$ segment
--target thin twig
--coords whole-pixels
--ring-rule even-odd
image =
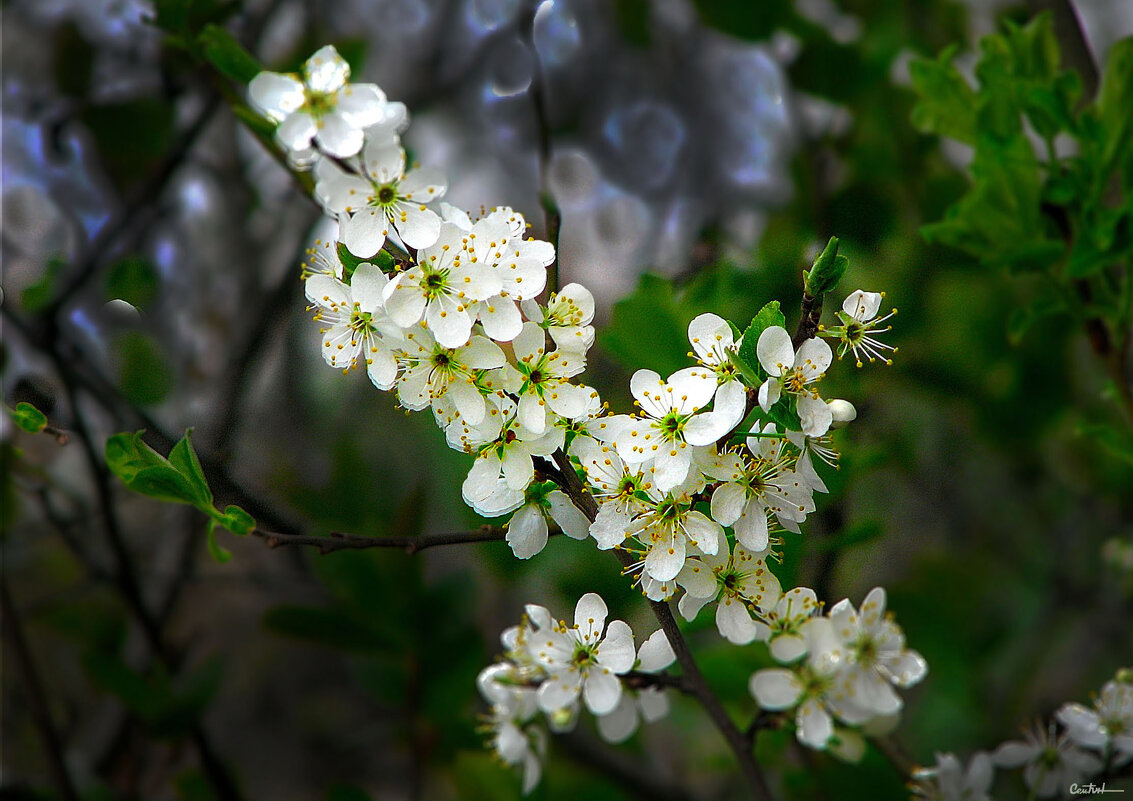
[[[0,574],[0,607],[3,619],[3,630],[13,649],[17,670],[22,676],[26,691],[26,697],[46,755],[51,767],[52,775],[57,792],[64,801],[79,801],[79,795],[66,764],[62,741],[53,721],[44,688],[40,680],[40,675],[30,650],[16,606],[10,594],[6,578]]]
[[[323,555],[342,550],[353,550],[375,548],[390,548],[401,549],[411,555],[432,547],[450,545],[500,541],[506,539],[506,531],[503,527],[486,525],[476,530],[417,536],[385,536],[379,537],[363,536],[341,532],[332,532],[327,536],[287,534],[256,529],[251,534],[264,539],[269,548],[292,546],[307,546],[316,548]],[[559,533],[556,529],[552,534]]]

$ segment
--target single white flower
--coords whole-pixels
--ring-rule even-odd
[[[1025,731],[1023,741],[1011,741],[1001,744],[992,755],[997,766],[1008,768],[1023,768],[1023,779],[1035,796],[1042,798],[1051,797],[1066,790],[1072,784],[1079,783],[1101,770],[1102,762],[1096,757],[1079,749],[1066,734],[1058,735],[1052,721],[1045,729],[1040,723]]]
[[[393,387],[397,374],[395,351],[404,344],[400,330],[389,318],[384,308],[383,293],[389,279],[375,266],[364,262],[358,266],[348,284],[326,274],[316,274],[308,277],[305,287],[307,297],[317,309],[314,319],[325,325],[321,328],[323,357],[330,366],[346,370],[354,366],[359,356],[365,361],[367,374],[374,385],[385,391]]]
[[[349,173],[327,160],[320,161],[317,171],[316,195],[326,210],[338,217],[340,224],[340,239],[355,256],[368,259],[382,249],[391,227],[408,248],[421,249],[435,245],[441,232],[441,218],[425,204],[438,199],[445,193],[447,186],[442,173],[431,169],[417,169],[406,173],[406,153],[395,138],[372,137],[368,140],[357,164],[359,173]]]
[[[416,264],[393,278],[386,290],[386,307],[392,320],[403,327],[408,327],[422,320],[441,345],[451,348],[462,347],[470,337],[475,316],[474,303],[497,292],[500,286],[499,278],[490,268],[469,259],[463,248],[464,232],[450,224],[445,224],[436,243],[418,252]]]
[[[886,612],[886,593],[879,587],[870,591],[863,601],[859,613],[846,598],[829,609],[828,615],[848,657],[846,679],[853,688],[853,697],[856,704],[878,715],[892,715],[900,710],[903,702],[893,687],[906,688],[921,681],[927,673],[927,663],[919,653],[907,648],[902,630]]]
[[[473,336],[464,347],[447,348],[437,342],[426,329],[417,328],[406,333],[407,345],[399,357],[403,370],[397,384],[398,398],[404,407],[415,411],[424,409],[446,395],[453,401],[464,419],[474,425],[482,421],[487,409],[485,398],[474,384],[478,371],[501,367],[505,362],[505,357],[498,345],[481,336]]]
[[[621,696],[622,686],[618,676],[632,669],[635,659],[635,653],[632,630],[624,621],[616,620],[605,623],[608,612],[605,602],[596,593],[586,593],[576,604],[573,627],[562,622],[552,630],[540,632],[545,635],[531,643],[531,651],[537,662],[543,666],[549,676],[538,690],[538,702],[541,709],[551,712],[570,705],[581,695],[588,709],[595,715],[609,714],[616,707]]]
[[[936,765],[930,768],[918,768],[913,774],[914,783],[910,786],[915,797],[929,801],[991,801],[990,791],[994,778],[994,762],[986,752],[978,752],[971,759],[966,770],[960,760],[951,754],[936,754]]]
[[[482,695],[492,706],[486,725],[489,745],[506,765],[523,767],[522,790],[524,794],[531,792],[538,783],[541,775],[541,761],[546,751],[546,736],[544,731],[531,722],[538,708],[535,689],[520,685],[524,679],[511,664],[500,663],[485,668],[477,678],[477,685]]]
[[[757,343],[757,358],[769,377],[760,388],[758,396],[761,408],[766,412],[777,402],[783,391],[796,396],[798,413],[804,434],[815,437],[820,436],[828,430],[832,421],[832,412],[812,386],[821,379],[833,360],[833,354],[828,344],[821,339],[813,338],[804,341],[796,354],[789,334],[781,326],[771,326],[762,332]]]
[[[721,526],[700,512],[692,509],[693,496],[703,484],[685,484],[663,493],[655,487],[646,490],[645,509],[632,520],[629,534],[643,546],[645,555],[641,563],[643,573],[658,582],[667,582],[676,577],[683,568],[692,548],[698,553],[713,554],[717,552],[723,531]]]
[[[835,731],[835,718],[854,726],[865,721],[869,716],[856,709],[847,697],[840,678],[845,656],[831,623],[827,618],[817,617],[809,620],[800,627],[800,634],[806,641],[807,659],[792,669],[774,668],[757,671],[750,679],[749,687],[753,696],[762,708],[773,711],[797,708],[795,717],[797,738],[806,746],[817,749],[825,748]]]
[[[744,410],[742,398],[737,406],[728,406],[737,399],[728,397],[709,414],[705,409],[716,395],[717,383],[714,374],[700,366],[677,371],[665,381],[653,370],[638,370],[631,379],[631,392],[643,415],[639,418],[628,418],[614,439],[619,454],[627,463],[636,464],[649,460],[653,462],[657,487],[664,492],[673,488],[687,479],[692,461],[692,447],[712,444],[732,430],[742,417]]]
[[[594,299],[590,291],[580,284],[571,283],[551,295],[545,308],[531,300],[525,300],[521,305],[527,318],[538,323],[547,330],[557,347],[564,351],[587,352],[594,343],[594,329],[591,324],[595,311]]]
[[[593,391],[588,387],[571,384],[569,379],[585,370],[585,355],[577,352],[558,350],[547,353],[545,331],[533,322],[526,322],[512,343],[516,369],[505,368],[505,372],[514,373],[509,388],[519,399],[517,414],[522,424],[534,433],[542,433],[548,426],[548,410],[563,417],[571,418],[583,415],[588,410]]]
[[[796,587],[786,592],[769,607],[762,607],[761,616],[770,631],[769,648],[772,656],[781,663],[788,664],[796,661],[807,653],[807,643],[802,634],[802,626],[817,614],[820,608],[816,593],[812,589],[804,587]]]
[[[888,354],[897,352],[897,347],[878,340],[877,335],[890,331],[892,326],[881,327],[883,323],[898,313],[896,308],[883,317],[876,317],[885,293],[868,292],[857,290],[845,298],[842,311],[835,313],[843,325],[820,329],[822,335],[840,339],[838,358],[842,358],[848,351],[853,353],[858,368],[863,366],[862,356],[871,362],[880,359],[888,364],[893,364]]]
[[[738,540],[751,551],[760,552],[769,546],[769,515],[774,514],[782,525],[798,532],[798,526],[815,507],[811,490],[804,478],[797,473],[784,449],[784,440],[776,435],[776,426],[770,422],[762,431],[763,436],[747,438],[746,453],[731,451],[720,455],[714,464],[704,469],[709,475],[723,482],[712,492],[711,509],[713,519],[725,526],[733,526]]]
[[[590,527],[590,532],[596,541],[600,550],[608,550],[621,544],[628,534],[634,517],[647,510],[648,504],[639,496],[652,487],[650,471],[643,470],[643,465],[630,466],[625,464],[614,449],[591,438],[579,438],[572,443],[571,452],[579,461],[587,477],[587,482],[599,506],[598,514]]]
[[[1112,751],[1120,763],[1133,757],[1133,683],[1112,680],[1104,685],[1092,709],[1076,703],[1067,703],[1058,710],[1055,717],[1067,730],[1067,736],[1077,745],[1104,753]]]
[[[754,619],[748,608],[749,604],[759,608],[778,600],[781,594],[780,582],[767,568],[763,559],[747,550],[738,542],[731,549],[721,529],[719,543],[715,555],[702,554],[689,559],[675,581],[686,590],[677,607],[686,620],[693,620],[705,604],[716,600],[716,623],[721,636],[733,643],[743,645],[758,639],[766,640],[771,632],[766,624]]]
[[[300,161],[305,160],[302,154],[311,149],[313,142],[321,151],[342,159],[353,156],[363,147],[364,129],[377,124],[395,129],[404,123],[407,114],[403,104],[388,102],[383,92],[375,84],[348,84],[351,69],[332,46],[326,45],[304,63],[301,76],[262,71],[249,84],[248,95],[251,105],[278,125],[275,138],[290,153],[300,154]]]

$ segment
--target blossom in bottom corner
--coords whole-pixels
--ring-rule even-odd
[[[541,631],[539,637],[533,638],[529,647],[532,655],[549,675],[538,691],[538,705],[548,713],[569,706],[581,695],[588,709],[595,715],[609,714],[618,704],[623,688],[618,677],[632,669],[636,658],[632,631],[626,622],[615,620],[606,625],[607,605],[596,593],[588,593],[578,600],[572,627],[562,621],[552,629]]]
[[[961,761],[952,754],[936,754],[936,765],[928,768],[918,768],[913,774],[913,782],[910,786],[915,798],[927,801],[991,801],[990,791],[994,778],[995,766],[989,754],[982,752],[973,755],[966,769]]]
[[[1101,770],[1102,762],[1096,757],[1079,749],[1066,734],[1057,734],[1054,722],[1044,728],[1040,723],[1024,732],[1024,740],[1004,742],[996,750],[993,756],[995,763],[1003,768],[1022,768],[1024,782],[1038,798],[1051,797],[1066,790],[1071,784],[1080,783]]]

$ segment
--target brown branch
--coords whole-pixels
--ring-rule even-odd
[[[53,780],[59,795],[64,801],[79,801],[79,795],[66,765],[63,744],[52,718],[46,694],[40,679],[41,674],[35,664],[14,602],[10,594],[6,578],[0,574],[0,607],[3,619],[3,633],[11,645],[15,658],[16,669],[22,676],[26,691],[26,697],[48,761],[51,768]]]
[[[484,525],[477,530],[417,536],[385,536],[379,537],[363,536],[341,532],[332,532],[327,536],[288,534],[256,529],[251,534],[264,539],[269,548],[292,546],[301,547],[305,546],[314,547],[323,555],[337,551],[376,548],[390,548],[401,549],[411,555],[432,547],[448,545],[502,541],[506,536],[506,528],[499,526]],[[561,533],[556,529],[551,534]]]
[[[823,304],[822,296],[812,296],[804,290],[801,305],[801,315],[795,332],[792,338],[792,345],[796,349],[805,341],[816,336],[818,331],[821,319]]]
[[[916,768],[916,764],[894,737],[887,735],[879,737],[872,738],[871,741],[877,749],[906,781],[911,779]]]

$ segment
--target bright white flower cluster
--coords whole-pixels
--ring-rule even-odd
[[[917,769],[912,787],[915,797],[932,801],[990,801],[995,767],[1022,770],[1022,778],[1032,798],[1071,797],[1102,792],[1107,779],[1128,771],[1133,764],[1133,669],[1124,668],[1103,686],[1090,707],[1077,703],[1068,703],[1059,708],[1048,724],[1037,723],[1024,730],[1024,739],[1002,743],[992,754],[981,752],[974,755],[966,771],[953,755],[938,755],[936,767]]]
[[[554,620],[546,607],[528,604],[522,623],[503,632],[504,660],[482,670],[477,681],[481,694],[492,707],[484,729],[491,747],[505,764],[522,767],[525,794],[538,783],[547,735],[539,720],[539,712],[552,732],[570,731],[577,722],[581,702],[598,720],[599,731],[611,742],[621,742],[636,730],[639,718],[652,722],[667,714],[668,702],[659,687],[648,684],[648,675],[667,668],[676,658],[662,631],[654,632],[635,653],[632,629],[620,619],[607,622],[608,610],[601,596],[588,592],[576,604],[573,624]]]
[[[860,754],[860,737],[849,727],[875,734],[892,728],[903,703],[896,689],[905,689],[919,682],[927,674],[927,664],[920,654],[906,647],[903,632],[886,610],[886,594],[880,587],[870,591],[857,611],[847,598],[837,603],[823,616],[812,591],[797,587],[785,603],[777,603],[775,613],[768,621],[771,654],[789,667],[759,670],[750,679],[750,690],[761,708],[773,711],[794,709],[798,740],[816,750],[831,747],[840,755],[851,759]]]
[[[314,168],[316,198],[338,225],[337,241],[314,248],[303,273],[326,364],[344,371],[362,367],[377,389],[395,391],[404,409],[431,412],[450,446],[473,457],[461,496],[484,517],[510,516],[506,539],[517,558],[528,559],[542,551],[553,531],[623,552],[633,578],[652,601],[680,597],[679,610],[688,621],[712,605],[719,634],[737,645],[763,640],[786,668],[756,673],[751,688],[765,709],[797,708],[799,739],[819,749],[856,726],[896,715],[902,704],[894,689],[920,681],[926,667],[884,613],[884,593],[871,593],[860,614],[844,601],[823,617],[813,591],[785,590],[767,566],[785,531],[797,532],[815,506],[814,493],[828,491],[813,462],[838,465],[830,432],[857,416],[849,401],[822,398],[819,388],[835,354],[822,338],[793,341],[775,301],[763,308],[743,335],[715,314],[700,314],[687,327],[694,364],[665,376],[642,368],[630,378],[637,413],[609,415],[597,392],[579,381],[594,341],[594,298],[578,283],[547,292],[547,269],[557,258],[553,244],[527,237],[528,223],[510,207],[491,210],[478,219],[441,201],[447,181],[431,169],[410,169],[399,136],[409,122],[404,106],[389,102],[377,86],[348,84],[349,68],[330,46],[312,56],[300,76],[263,73],[249,87],[250,102],[278,124],[277,138],[294,163]],[[581,698],[611,741],[627,738],[641,717],[651,720],[663,709],[663,696],[642,683],[625,692],[621,676],[631,669],[659,669],[669,645],[657,634],[635,657],[630,629],[618,620],[604,627],[605,604],[591,594],[580,600],[574,627],[553,623],[545,609],[530,606],[525,624],[504,636],[509,660],[484,671],[479,688],[491,705],[494,748],[507,763],[524,766],[525,785],[537,781],[544,734],[533,722],[540,711],[555,725],[571,723]],[[857,291],[845,300],[841,328],[827,330],[849,350],[869,357],[889,348],[876,340],[880,294]]]

